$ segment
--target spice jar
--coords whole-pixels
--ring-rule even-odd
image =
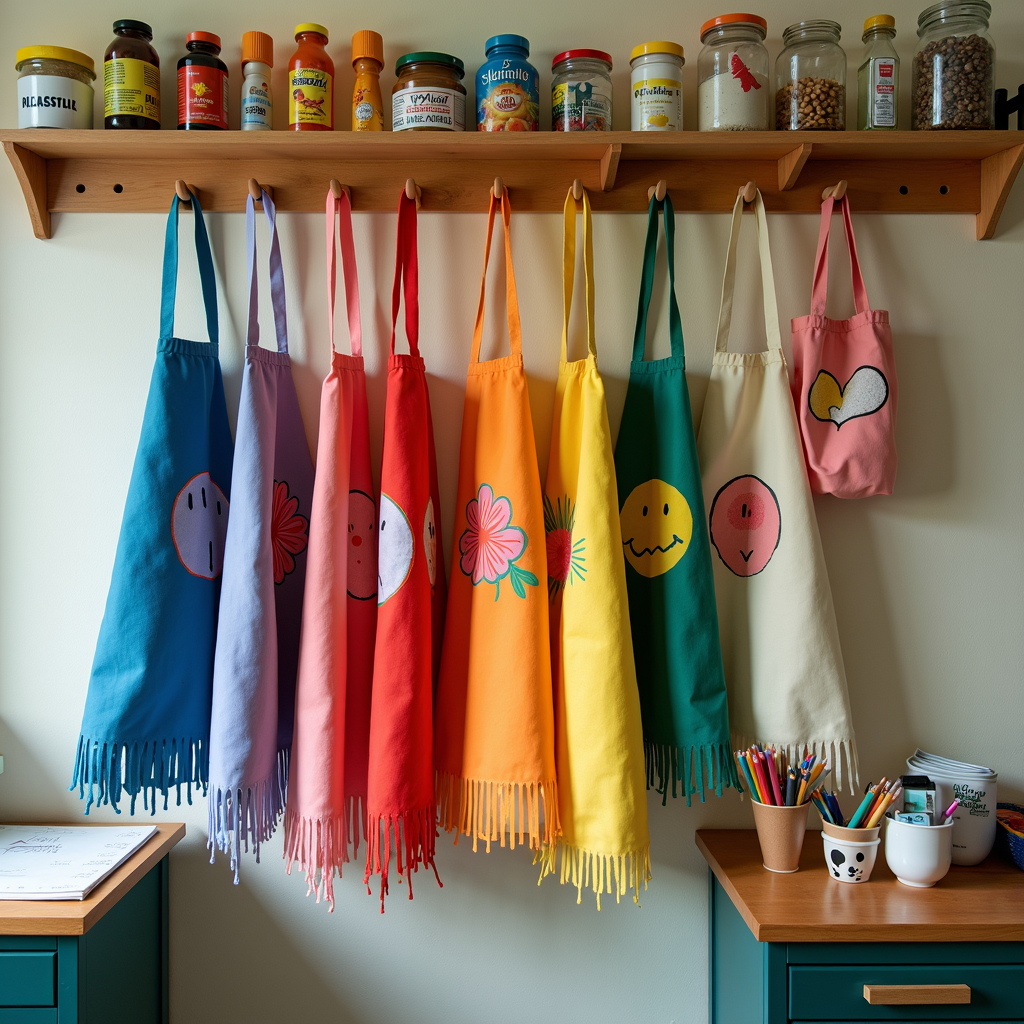
[[[912,128],[922,130],[949,129],[986,129],[994,127],[993,80],[995,53],[993,43],[988,33],[991,5],[985,0],[948,0],[931,6],[921,13],[918,20],[918,43],[914,58],[912,90]]]
[[[384,62],[383,40],[380,34],[371,30],[359,30],[352,36],[352,64],[355,74],[352,104],[352,131],[383,131],[383,107],[379,78]]]
[[[120,20],[113,23],[115,39],[107,48],[104,59],[104,128],[109,129],[145,129],[158,130],[160,126],[160,86],[159,57],[151,42],[153,33],[149,24],[133,20]]]
[[[845,130],[845,92],[847,57],[840,45],[841,27],[836,21],[812,20],[797,23],[786,28],[783,34],[784,49],[776,60],[776,128],[780,130]]]
[[[393,130],[465,131],[466,91],[461,81],[465,72],[462,60],[449,54],[429,51],[421,51],[403,55],[396,63],[397,80],[392,92]]]
[[[704,46],[698,58],[698,126],[701,131],[761,131],[770,129],[770,68],[768,52],[763,43],[767,29],[766,20],[754,14],[727,14],[708,20],[701,28],[700,37]]]
[[[328,31],[324,26],[314,23],[301,23],[295,27],[294,38],[298,45],[288,64],[289,118],[289,130],[326,131],[333,130],[333,108],[334,62],[325,50],[329,40]]]
[[[557,54],[552,63],[552,131],[611,131],[612,107],[611,56],[603,51],[588,49],[575,49]]]
[[[898,128],[899,58],[892,41],[896,33],[894,17],[888,15],[876,15],[865,20],[862,40],[866,45],[865,57],[858,71],[858,128],[862,130],[894,130]]]
[[[93,93],[92,82],[96,79],[92,57],[73,49],[54,46],[30,46],[19,49],[16,54],[16,69],[19,73],[17,89],[18,95],[18,128],[35,127],[93,129]]]
[[[273,107],[271,77],[273,62],[273,40],[271,36],[259,31],[246,31],[242,37],[241,58],[243,79],[241,95],[240,129],[244,131],[259,130],[273,130]]]
[[[220,58],[221,46],[220,37],[212,33],[197,31],[188,34],[186,44],[188,53],[177,62],[178,84],[178,130],[226,130],[228,126],[228,68]]]
[[[479,69],[476,77],[477,127],[479,131],[537,131],[539,127],[539,75],[535,67],[528,62],[529,41],[523,36],[509,34],[492,37],[485,42],[486,61]]]
[[[631,53],[631,131],[681,131],[683,127],[682,92],[682,68],[685,62],[683,46],[667,41],[654,41],[638,45]]]

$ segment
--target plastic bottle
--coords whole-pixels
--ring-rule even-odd
[[[189,33],[187,37],[188,53],[177,62],[178,85],[178,130],[228,130],[228,68],[220,58],[221,38],[213,33],[199,31]]]
[[[288,64],[289,102],[289,130],[306,131],[333,131],[334,64],[325,48],[329,40],[328,31],[324,26],[314,23],[301,23],[295,27],[295,39],[298,45]]]
[[[539,127],[539,75],[536,68],[527,60],[530,51],[529,42],[524,36],[505,34],[489,38],[485,44],[486,60],[476,75],[477,127],[481,131],[537,131]]]
[[[352,65],[356,73],[352,100],[352,131],[384,131],[383,112],[379,78],[384,60],[382,36],[376,32],[368,30],[356,31],[352,38]]]
[[[895,19],[888,15],[875,15],[864,22],[863,42],[867,45],[864,59],[858,71],[858,128],[862,130],[894,130],[898,128],[899,58],[891,40],[895,35]]]
[[[273,109],[271,83],[271,70],[273,66],[273,38],[267,34],[257,31],[246,31],[242,38],[242,66],[243,80],[241,94],[241,130],[271,130],[273,125]]]
[[[106,51],[104,59],[104,129],[160,129],[160,85],[159,56],[151,44],[153,34],[150,25],[139,21],[123,19],[113,23],[115,38]]]

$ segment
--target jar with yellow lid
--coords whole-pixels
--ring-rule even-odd
[[[18,73],[18,128],[42,127],[55,128],[93,129],[94,92],[92,84],[95,79],[94,60],[78,50],[56,46],[30,46],[19,49],[16,54],[16,69]]]
[[[457,57],[440,52],[420,51],[402,55],[396,62],[397,80],[392,91],[392,131],[418,130],[423,131],[464,131],[466,120],[466,90],[462,83],[465,71],[463,61]]]
[[[632,50],[630,59],[631,75],[631,131],[681,131],[683,127],[682,69],[685,63],[684,48],[677,43],[666,41],[652,41],[638,45]]]
[[[862,130],[894,130],[898,129],[899,57],[892,42],[896,33],[895,18],[889,15],[876,15],[865,20],[862,40],[866,45],[864,57],[858,71],[858,128]]]

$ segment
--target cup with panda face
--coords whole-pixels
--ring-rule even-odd
[[[870,877],[876,859],[880,838],[859,842],[842,839],[823,833],[822,837],[825,859],[829,874],[833,880],[850,883],[866,882]]]

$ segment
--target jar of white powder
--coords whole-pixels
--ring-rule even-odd
[[[769,57],[763,42],[767,27],[765,19],[753,14],[728,14],[710,19],[702,26],[700,37],[704,45],[698,59],[698,126],[701,131],[762,131],[770,128]]]

